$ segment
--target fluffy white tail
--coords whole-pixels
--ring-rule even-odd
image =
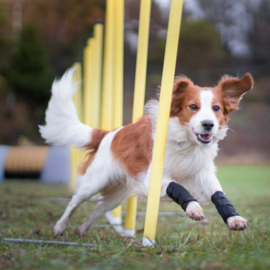
[[[78,147],[82,147],[86,145],[90,142],[91,138],[92,128],[80,122],[77,113],[76,108],[73,102],[72,97],[78,88],[78,84],[74,84],[73,79],[74,68],[71,68],[64,74],[60,80],[54,80],[52,87],[52,95],[47,108],[45,120],[46,120],[46,125],[42,126],[39,126],[39,128],[41,135],[46,141],[47,143],[55,145],[66,145],[70,144]]]

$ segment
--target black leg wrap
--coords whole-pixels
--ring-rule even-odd
[[[218,191],[214,193],[211,198],[212,201],[215,205],[218,212],[223,219],[226,224],[229,217],[235,216],[239,216],[239,215],[233,206],[230,202],[226,197],[224,193],[220,191]]]
[[[174,201],[182,207],[185,212],[189,202],[194,201],[198,201],[194,198],[193,198],[191,194],[182,186],[174,182],[171,182],[168,186],[166,191],[168,196],[174,200],[172,201]]]

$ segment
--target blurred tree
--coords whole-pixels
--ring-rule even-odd
[[[260,0],[255,7],[247,2],[245,3],[247,11],[250,15],[252,19],[252,26],[248,29],[247,34],[247,42],[249,46],[252,64],[259,65],[267,64],[270,65],[270,0]],[[268,70],[269,72],[269,65]]]
[[[33,106],[46,106],[50,95],[50,89],[53,77],[48,68],[47,56],[44,50],[38,28],[35,24],[29,24],[31,23],[24,25],[20,33],[17,45],[12,55],[10,68],[7,74],[8,81],[10,86],[17,96],[23,99]]]
[[[208,22],[204,20],[193,21],[185,19],[187,20],[183,20],[181,28],[181,33],[179,45],[179,54],[177,62],[178,65],[185,68],[200,68],[211,67],[215,66],[220,63],[221,60],[223,60],[225,53],[222,47],[221,39],[220,35],[213,25]],[[149,59],[151,63],[162,65],[163,64],[164,54],[166,39],[159,38],[157,42],[156,50],[149,50]]]
[[[265,64],[270,62],[270,52],[269,48],[270,40],[270,0],[240,0],[236,1],[230,0],[206,0],[202,1],[196,0],[199,7],[206,18],[217,27],[222,36],[223,44],[237,61],[239,64],[239,60],[243,63],[259,65]]]
[[[5,4],[1,3],[0,4],[0,60],[1,58],[0,65],[0,71],[3,71],[8,66],[10,53],[10,46],[11,40],[4,34],[6,34],[4,30],[7,23],[6,6]]]
[[[23,22],[34,21],[39,27],[43,43],[49,56],[50,63],[53,68],[54,73],[59,77],[65,71],[68,66],[71,66],[76,59],[82,59],[82,52],[89,34],[92,33],[94,24],[97,19],[104,19],[105,4],[105,0],[41,0],[27,0],[24,5]]]
[[[214,26],[205,20],[194,21],[184,20],[181,29],[181,35],[179,43],[179,55],[177,63],[181,66],[201,68],[214,67],[218,65],[224,59],[225,53],[222,47],[221,39],[220,35]]]
[[[97,19],[104,19],[105,4],[107,0],[21,0],[0,0],[0,5],[5,7],[5,15],[8,19],[7,25],[2,29],[5,31],[6,37],[13,39],[14,35],[13,23],[12,18],[16,17],[14,13],[16,10],[16,4],[21,3],[21,24],[27,24],[33,22],[38,26],[44,47],[48,55],[49,63],[54,73],[58,76],[62,75],[68,66],[71,66],[75,60],[82,59],[82,53],[88,37],[93,30],[93,25]],[[1,7],[0,9],[0,18],[1,16]]]

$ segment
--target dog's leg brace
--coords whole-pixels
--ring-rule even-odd
[[[220,191],[216,191],[211,197],[212,202],[214,203],[218,212],[223,219],[226,224],[227,224],[227,219],[230,217],[235,216],[239,216],[239,215],[233,206],[230,202],[226,197],[224,193]]]
[[[171,198],[178,204],[182,207],[185,212],[188,205],[190,201],[197,201],[184,187],[174,182],[171,182],[168,186],[166,190],[167,195]]]

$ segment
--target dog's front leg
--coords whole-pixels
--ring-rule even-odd
[[[204,218],[204,214],[202,209],[200,205],[196,199],[192,197],[188,190],[187,191],[184,187],[177,183],[175,181],[171,176],[167,175],[164,174],[162,178],[161,188],[161,192],[160,194],[161,200],[167,201],[168,197],[173,200],[182,207],[185,212],[186,212],[187,216],[194,220],[200,220]],[[151,167],[150,165],[147,175],[145,179],[145,186],[146,194],[150,193],[149,192],[150,181],[151,171]]]
[[[204,218],[204,214],[202,209],[200,205],[196,199],[191,195],[187,189],[186,189],[181,185],[175,182],[170,182],[167,187],[166,190],[167,195],[183,208],[182,209],[186,212],[187,216],[194,220],[200,220]]]
[[[201,186],[208,199],[212,201],[221,217],[228,226],[230,230],[244,230],[248,225],[248,221],[239,215],[236,210],[227,198],[223,192],[222,188],[214,172],[209,171],[205,170],[200,173],[200,178]]]

